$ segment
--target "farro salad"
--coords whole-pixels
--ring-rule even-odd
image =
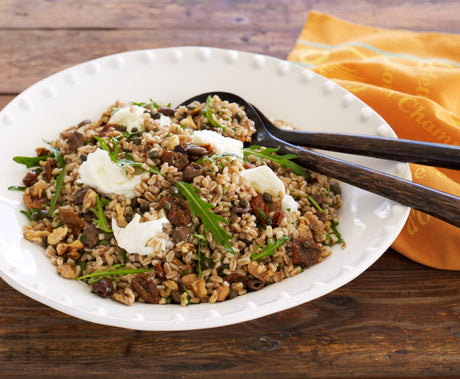
[[[93,293],[131,306],[135,301],[157,304],[175,303],[184,306],[197,303],[218,302],[237,297],[298,274],[310,266],[320,262],[329,255],[331,246],[344,243],[338,231],[338,210],[342,204],[338,182],[320,174],[306,170],[294,163],[292,155],[278,155],[276,149],[251,146],[251,137],[255,132],[254,124],[239,105],[210,96],[204,104],[196,102],[175,108],[160,106],[153,101],[112,104],[97,120],[86,120],[61,132],[59,138],[37,148],[35,157],[14,157],[15,161],[29,168],[21,186],[11,186],[11,190],[22,190],[28,223],[24,227],[24,237],[28,240],[43,245],[47,256],[63,278],[87,282]],[[276,121],[278,126],[286,128],[287,123]]]

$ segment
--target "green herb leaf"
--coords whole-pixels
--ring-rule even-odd
[[[307,194],[306,195],[307,199],[313,204],[318,211],[322,213],[323,211],[322,207],[315,201],[311,195]]]
[[[201,245],[204,243],[206,246],[208,243],[206,237],[200,234],[195,233],[192,235],[198,239],[197,249],[198,273],[198,278],[202,278],[202,261],[204,260],[208,260],[213,261],[209,258],[204,257],[202,253],[201,252]]]
[[[8,190],[25,191],[27,187],[21,186],[10,186],[9,185]]]
[[[276,154],[279,148],[267,148],[263,150],[260,150],[260,146],[254,145],[243,149],[243,153],[246,160],[247,160],[249,155],[253,155],[260,161],[265,158],[277,163],[282,167],[291,169],[296,175],[302,176],[308,179],[309,175],[307,171],[302,167],[291,160],[297,158],[297,156],[293,154],[277,155]]]
[[[217,128],[221,128],[224,132],[226,129],[226,127],[219,124],[214,118],[212,114],[212,110],[213,100],[211,95],[210,94],[207,98],[204,109],[203,108],[204,115],[207,119],[211,125]]]
[[[110,158],[113,162],[117,163],[118,157],[118,140],[117,142],[115,148],[114,146],[114,151],[111,151],[110,147],[107,142],[107,141],[102,138],[98,136],[94,136],[94,137],[99,143],[101,149],[105,150],[108,154]]]
[[[118,252],[118,254],[120,258],[121,261],[125,263],[127,262],[126,251],[121,249]]]
[[[55,192],[52,197],[50,201],[50,208],[48,214],[51,217],[53,215],[56,204],[63,187],[63,184],[64,178],[66,174],[65,170],[65,166],[64,166],[59,174],[56,179]]]
[[[32,213],[32,209],[29,209],[29,211],[21,210],[20,209],[20,213],[21,213],[27,217],[30,222],[32,220],[32,216],[31,216],[33,212]]]
[[[63,155],[59,149],[51,145],[49,146],[51,147],[54,157],[58,163],[59,167],[64,168],[66,163]]]
[[[130,102],[130,104],[135,105],[140,107],[149,108],[154,108],[158,109],[162,107],[161,106],[151,99],[149,99],[149,102]],[[169,104],[168,106],[170,106]]]
[[[261,252],[257,254],[257,252],[258,248],[251,256],[252,259],[256,261],[268,256],[272,256],[276,251],[279,248],[287,241],[291,238],[288,236],[283,236],[275,242],[269,242],[269,243]]]
[[[138,274],[147,272],[151,272],[154,270],[146,269],[113,269],[113,266],[111,269],[100,271],[93,272],[93,273],[78,277],[76,280],[79,280],[93,278],[100,278],[110,276],[122,276],[132,274]]]
[[[36,157],[31,157],[17,156],[13,157],[13,160],[17,163],[25,165],[28,168],[38,167],[40,166],[39,162],[47,160],[52,155],[45,155]]]
[[[97,193],[96,202],[97,209],[93,208],[89,209],[96,215],[97,219],[94,219],[94,222],[98,225],[100,229],[104,231],[105,232],[110,233],[114,232],[108,226],[108,222],[106,217],[104,213],[104,210],[102,206],[102,203],[99,197],[99,193],[98,195]]]
[[[216,162],[217,159],[224,159],[230,162],[229,157],[238,158],[236,159],[241,159],[241,157],[233,153],[223,153],[221,154],[214,154],[210,156],[207,156],[205,155],[200,158],[196,161],[195,162],[196,164],[200,164],[204,162],[205,161],[209,161]]]
[[[342,237],[340,233],[338,232],[337,227],[339,224],[339,223],[333,220],[331,220],[331,228],[333,232],[336,236],[338,238],[338,242],[341,243],[345,242]]]
[[[142,171],[151,173],[156,174],[160,174],[160,170],[155,167],[149,167],[147,170],[144,168],[142,163],[134,161],[129,153],[125,153],[125,159],[118,158],[119,146],[119,142],[117,138],[113,138],[111,139],[114,146],[113,152],[111,151],[107,141],[97,136],[94,137],[99,141],[100,147],[108,153],[111,160],[118,165],[123,168],[127,166],[137,167],[141,169]]]
[[[219,222],[226,223],[229,222],[225,218],[210,211],[210,208],[213,208],[213,205],[201,199],[196,193],[198,190],[190,184],[179,180],[176,185],[180,192],[187,200],[191,210],[192,216],[193,217],[197,214],[199,215],[206,233],[211,232],[216,243],[222,246],[232,253],[235,254],[229,241],[231,237],[219,224]]]

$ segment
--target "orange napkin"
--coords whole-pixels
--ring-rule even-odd
[[[299,63],[328,78],[332,79],[364,101],[384,118],[400,138],[460,145],[460,34],[423,33],[370,27],[348,23],[328,15],[311,12],[293,50],[286,59]],[[423,213],[412,210],[407,223],[392,247],[412,260],[428,266],[441,269],[460,270],[460,229]],[[414,181],[455,195],[460,196],[460,171],[434,168],[426,166],[410,164]]]

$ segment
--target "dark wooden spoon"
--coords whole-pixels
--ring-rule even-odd
[[[253,135],[251,144],[274,148],[279,148],[278,154],[295,154],[297,163],[306,168],[337,179],[360,188],[395,201],[401,204],[431,215],[460,228],[460,197],[440,191],[394,176],[362,166],[327,156],[323,154],[296,146],[274,136],[268,129],[253,106],[237,95],[223,92],[209,92],[192,97],[180,104],[187,105],[194,101],[205,102],[208,96],[217,95],[223,100],[235,102],[244,107],[248,117],[255,122],[257,132]]]

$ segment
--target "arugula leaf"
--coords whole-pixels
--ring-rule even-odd
[[[146,269],[133,269],[135,268],[127,269],[124,268],[120,269],[113,269],[116,267],[121,267],[118,265],[116,265],[111,268],[107,270],[100,271],[96,271],[90,274],[84,275],[76,278],[76,280],[79,280],[93,278],[100,278],[110,276],[122,276],[132,274],[138,274],[147,272],[151,272],[154,270]]]
[[[331,220],[331,228],[333,232],[337,237],[338,238],[338,242],[341,243],[345,242],[342,237],[340,233],[338,232],[337,227],[339,224],[339,223],[333,220]]]
[[[97,209],[93,208],[89,209],[96,215],[97,219],[94,219],[94,222],[105,232],[110,233],[114,232],[108,226],[108,222],[103,210],[102,203],[99,197],[99,194],[96,194],[96,203]]]
[[[118,159],[117,163],[122,167],[124,167],[128,165],[134,167],[140,168],[142,171],[156,174],[160,174],[161,173],[159,169],[155,167],[147,166],[150,167],[146,170],[143,166],[143,163],[138,162],[134,161],[130,153],[125,153],[125,159]]]
[[[195,162],[196,164],[200,164],[204,162],[205,161],[209,161],[216,162],[216,160],[222,158],[222,159],[226,159],[229,163],[230,162],[228,158],[229,157],[238,158],[236,159],[241,159],[241,157],[236,154],[232,153],[224,153],[220,154],[214,154],[210,156],[207,156],[205,155],[200,158],[196,161]]]
[[[8,190],[25,191],[27,187],[21,186],[10,186],[9,185]]]
[[[306,194],[307,199],[313,204],[318,211],[322,213],[323,211],[323,210],[320,205],[316,202],[312,196],[308,194]]]
[[[56,186],[55,192],[52,197],[50,201],[50,208],[48,214],[51,217],[54,212],[55,207],[58,199],[63,187],[63,183],[66,172],[65,171],[65,165],[61,170],[56,179],[56,183],[55,188]]]
[[[54,147],[51,145],[50,144],[51,150],[52,148],[53,155],[56,160],[61,168],[65,167],[65,160],[63,155],[59,149]]]
[[[213,205],[203,200],[195,193],[200,191],[188,183],[179,180],[176,185],[180,192],[187,200],[191,210],[192,216],[193,217],[197,214],[199,215],[206,233],[211,232],[216,243],[224,247],[225,249],[233,254],[237,254],[233,250],[229,241],[231,237],[219,224],[219,222],[226,223],[229,222],[225,218],[210,211],[210,208],[213,208]]]
[[[40,166],[39,162],[42,161],[47,160],[52,155],[44,155],[42,156],[35,157],[31,157],[17,156],[13,157],[13,160],[17,163],[25,165],[28,168],[38,167]]]
[[[214,118],[212,114],[212,108],[213,100],[211,95],[210,94],[207,98],[204,109],[203,108],[204,115],[207,119],[211,125],[217,128],[221,128],[224,132],[226,129],[226,127],[219,124]]]
[[[257,248],[251,256],[252,259],[256,261],[268,256],[272,256],[276,251],[279,247],[281,247],[284,243],[290,239],[290,237],[288,236],[283,236],[275,242],[271,241],[270,239],[268,244],[261,252],[257,254]]]
[[[293,154],[277,155],[276,154],[279,148],[267,148],[261,151],[259,150],[261,146],[254,145],[247,148],[243,148],[243,153],[246,160],[247,160],[249,155],[254,155],[260,162],[264,158],[268,159],[278,164],[282,167],[291,169],[296,175],[302,176],[308,179],[309,175],[307,171],[302,167],[291,160],[297,158],[297,156]],[[271,155],[274,153],[276,155]]]
[[[200,234],[195,233],[192,235],[198,239],[197,249],[198,273],[198,278],[201,278],[203,269],[202,268],[202,261],[204,260],[208,261],[213,267],[213,262],[211,258],[208,258],[204,256],[201,252],[201,246],[203,242],[206,245],[208,245],[208,241],[207,241],[206,237]]]
[[[107,142],[107,141],[100,137],[96,136],[93,137],[99,142],[100,146],[101,149],[105,150],[108,154],[110,158],[113,162],[117,163],[118,157],[118,152],[119,148],[118,144],[119,143],[115,144],[114,151],[112,152]]]
[[[135,105],[141,107],[147,108],[152,107],[157,109],[161,108],[161,106],[151,99],[149,99],[149,102],[130,102],[130,104]],[[170,106],[169,104],[168,106]]]
[[[123,158],[118,158],[119,147],[119,143],[118,138],[112,138],[112,142],[114,146],[113,152],[111,151],[107,141],[95,135],[96,140],[98,140],[101,148],[107,152],[111,160],[118,165],[123,168],[127,166],[138,167],[143,171],[152,173],[156,174],[160,174],[160,170],[155,167],[149,167],[149,169],[144,169],[143,164],[139,162],[134,161],[129,153],[125,153],[126,158],[122,159]]]

